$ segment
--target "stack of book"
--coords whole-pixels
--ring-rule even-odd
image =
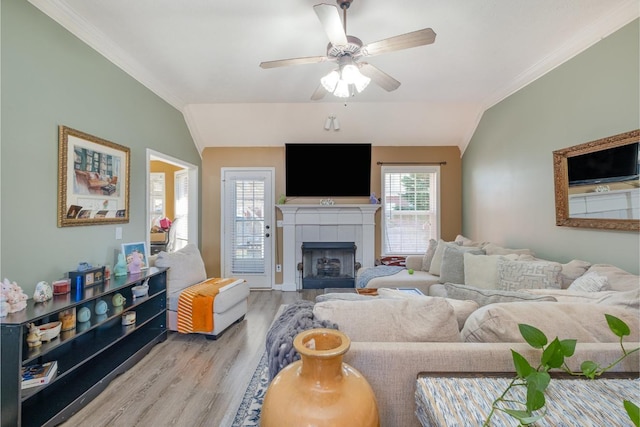
[[[57,361],[52,361],[42,364],[37,364],[26,366],[21,368],[22,382],[22,389],[25,389],[42,385],[47,384],[57,375]]]

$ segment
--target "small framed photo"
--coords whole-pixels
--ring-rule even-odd
[[[148,268],[148,260],[149,256],[147,251],[146,242],[137,242],[135,243],[126,243],[122,244],[122,252],[128,265],[132,263],[137,256],[141,261],[141,269],[145,269]]]

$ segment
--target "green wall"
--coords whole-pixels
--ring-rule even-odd
[[[181,113],[161,99],[26,1],[1,0],[1,133],[0,170],[1,210],[0,221],[1,253],[0,277],[16,281],[30,297],[37,282],[44,279],[50,283],[76,267],[79,260],[96,264],[113,264],[114,250],[120,248],[121,243],[145,241],[147,236],[146,215],[146,149],[150,148],[201,167],[201,160]],[[131,151],[130,202],[130,223],[122,224],[123,240],[115,240],[116,225],[103,225],[57,228],[57,197],[58,125],[64,125],[128,147]]]
[[[639,233],[563,227],[555,226],[555,211],[552,151],[640,128],[639,47],[639,21],[636,20],[486,111],[463,157],[463,233],[476,240],[489,240],[511,247],[527,247],[533,249],[539,257],[564,262],[576,258],[596,263],[611,263],[636,274],[639,270],[640,240]]]

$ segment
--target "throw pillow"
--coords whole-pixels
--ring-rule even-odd
[[[542,288],[561,288],[561,284],[560,273],[562,269],[561,265],[556,262],[534,261],[517,261],[498,259],[498,266],[499,289],[508,290],[512,290]]]
[[[438,243],[436,240],[430,238],[428,247],[424,255],[422,263],[422,270],[426,272],[430,272],[429,271]]]
[[[454,241],[455,242],[462,246],[472,246],[476,247],[481,248],[490,242],[482,242],[474,241],[462,235],[457,235]]]
[[[579,343],[617,342],[619,338],[611,332],[606,321],[605,314],[610,314],[619,318],[629,325],[631,330],[631,335],[624,338],[630,342],[637,342],[640,337],[640,329],[638,311],[616,306],[607,305],[572,303],[538,303],[518,302],[510,303],[493,304],[480,308],[470,315],[461,332],[462,339],[466,342],[524,342],[519,330],[518,324],[524,323],[538,328],[550,339],[557,337],[561,339],[577,339]]]
[[[579,277],[586,273],[592,263],[575,259],[562,265],[561,277],[562,283],[562,288],[566,289]]]
[[[346,334],[353,342],[460,342],[457,320],[452,306],[442,298],[426,299],[413,298],[409,299],[378,298],[365,301],[327,301],[315,304],[313,312],[316,319],[329,321],[337,323],[340,330]]]
[[[501,247],[493,243],[489,243],[483,247],[487,255],[507,255],[512,254],[523,255],[527,255],[534,256],[535,254],[529,249],[514,249]]]
[[[508,259],[515,260],[519,256],[514,254],[505,256],[497,255],[479,255],[466,252],[464,255],[464,284],[486,289],[497,289],[499,281],[498,278],[498,268],[497,263],[499,259]]]
[[[179,250],[174,252],[167,252],[161,251],[158,255],[155,262],[155,267],[165,267],[169,268],[167,275],[167,293],[170,294],[203,281],[207,279],[204,263],[197,247],[193,244],[189,244]]]
[[[440,282],[443,283],[449,282],[463,284],[465,283],[464,256],[467,253],[477,255],[485,254],[483,250],[473,247],[455,247],[448,246],[444,248],[440,272]]]
[[[436,247],[431,263],[429,271],[430,274],[439,276],[440,274],[441,265],[445,246],[454,247],[459,247],[461,246],[454,242],[446,242],[440,238]]]
[[[568,290],[575,291],[593,292],[597,292],[606,290],[610,289],[607,277],[598,275],[598,273],[594,272],[586,273],[578,278],[569,286]]]
[[[638,289],[640,286],[640,277],[627,272],[615,266],[608,264],[593,264],[587,272],[597,272],[599,275],[608,277],[610,288],[617,291],[626,291]]]
[[[479,306],[477,302],[469,300],[461,300],[444,298],[453,307],[458,324],[459,329],[461,330],[466,320],[472,312],[476,310]],[[396,289],[386,288],[382,288],[378,289],[378,296],[385,298],[407,299],[410,298],[425,298],[427,299],[436,298],[433,296],[413,295]]]
[[[542,301],[553,302],[557,300],[551,296],[541,295],[534,295],[523,292],[499,290],[494,290],[477,288],[472,286],[447,283],[444,285],[447,292],[447,298],[463,300],[471,300],[477,302],[479,306],[483,306],[495,303],[525,301],[538,302]]]

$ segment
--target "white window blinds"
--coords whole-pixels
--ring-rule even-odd
[[[382,170],[382,218],[382,256],[420,254],[426,251],[429,239],[439,239],[439,167],[429,166],[396,166],[390,167],[384,166]]]
[[[229,241],[231,245],[231,274],[240,274],[263,273],[265,269],[264,245],[265,241],[264,219],[265,205],[265,181],[261,178],[236,177],[229,180],[225,185],[226,200],[227,206],[232,206],[236,208],[227,210],[226,227],[227,232],[230,232]]]

